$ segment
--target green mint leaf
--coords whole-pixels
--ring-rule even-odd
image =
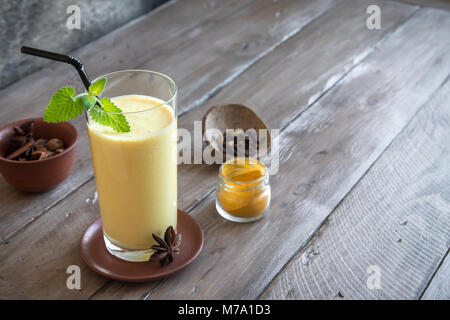
[[[62,122],[70,120],[75,118],[82,114],[84,107],[79,103],[75,103],[74,96],[76,92],[71,86],[67,86],[58,90],[52,97],[49,104],[46,109],[44,113],[44,121],[49,122]]]
[[[89,94],[92,96],[96,96],[100,94],[103,90],[106,84],[106,78],[102,78],[90,85],[89,90]]]
[[[95,107],[89,108],[89,114],[92,119],[93,120],[101,124],[106,126],[110,126],[114,131],[119,132],[130,132],[130,127],[121,109],[116,106],[112,101],[107,98],[102,98],[100,102],[102,109]]]
[[[90,109],[91,107],[95,105],[97,101],[96,97],[92,96],[88,94],[81,94],[75,98],[75,103],[77,104],[81,104],[82,108],[83,108],[86,110]]]

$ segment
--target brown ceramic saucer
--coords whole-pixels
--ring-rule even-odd
[[[178,209],[178,223],[177,230],[182,236],[182,241],[179,254],[174,256],[173,262],[162,267],[160,266],[159,262],[128,262],[115,257],[109,253],[104,243],[101,220],[102,219],[98,219],[88,227],[81,239],[81,255],[86,264],[96,272],[106,277],[121,281],[132,282],[143,282],[165,278],[177,272],[187,266],[197,257],[201,250],[203,245],[203,233],[201,227],[193,217]]]

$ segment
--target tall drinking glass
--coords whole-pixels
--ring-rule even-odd
[[[127,70],[110,73],[100,77],[107,80],[106,86],[101,95],[110,98],[123,112],[131,128],[130,132],[119,133],[90,119],[88,113],[86,117],[104,236],[104,241],[109,252],[119,258],[130,261],[147,261],[152,252],[151,245],[156,244],[152,237],[152,232],[163,237],[166,228],[171,225],[176,229],[177,223],[177,91],[175,83],[169,77],[156,72],[141,70]]]

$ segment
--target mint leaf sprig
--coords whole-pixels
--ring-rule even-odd
[[[103,125],[111,127],[115,132],[129,132],[130,128],[129,124],[120,108],[115,105],[110,99],[104,97],[100,100],[97,96],[104,90],[106,83],[106,78],[101,78],[89,86],[88,93],[84,93],[77,95],[75,89],[69,86],[61,87],[52,97],[44,113],[44,121],[54,123],[67,121],[75,118],[81,115],[85,109],[88,111],[91,119]]]

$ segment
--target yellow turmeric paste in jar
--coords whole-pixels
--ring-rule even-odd
[[[226,162],[220,167],[219,174],[219,179],[217,187],[217,192],[216,207],[219,213],[224,217],[230,220],[240,222],[254,221],[262,217],[269,205],[271,194],[267,169],[263,163],[257,160],[249,158],[236,158]]]

